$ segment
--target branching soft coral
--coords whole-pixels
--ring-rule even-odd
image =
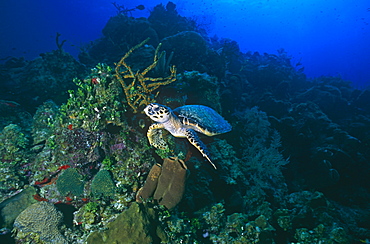
[[[166,52],[162,52],[158,57],[158,53],[161,45],[160,43],[155,52],[153,63],[141,72],[137,70],[136,74],[132,69],[126,62],[126,60],[132,52],[141,47],[149,41],[149,37],[147,39],[130,49],[122,58],[117,64],[115,70],[115,76],[122,86],[126,97],[127,102],[134,111],[134,113],[138,113],[138,108],[143,105],[147,105],[155,101],[155,97],[160,93],[153,94],[153,92],[161,86],[169,84],[176,80],[176,70],[174,66],[170,67],[170,73],[171,73],[168,77],[164,77],[154,78],[146,77],[147,73],[152,70],[157,66],[159,59],[160,61],[165,53]]]
[[[269,188],[274,188],[282,190],[283,176],[281,170],[282,166],[288,163],[279,150],[281,146],[280,137],[279,133],[271,128],[266,113],[263,112],[254,107],[236,115],[243,121],[244,128],[239,128],[243,131],[242,138],[243,150],[242,159],[247,166],[244,172],[250,176],[248,178],[252,184],[264,189]]]

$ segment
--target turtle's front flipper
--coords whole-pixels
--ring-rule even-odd
[[[185,132],[185,134],[190,143],[198,149],[201,153],[211,164],[215,169],[217,169],[214,163],[211,161],[209,153],[206,146],[205,145],[199,138],[197,134],[194,130],[190,129],[186,129]]]
[[[163,124],[159,123],[153,123],[149,128],[147,132],[147,135],[150,145],[154,146],[155,148],[162,149],[167,149],[167,144],[163,139],[162,134],[162,130],[160,129],[164,128]]]

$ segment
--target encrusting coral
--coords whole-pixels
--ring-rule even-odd
[[[29,140],[23,128],[16,124],[8,124],[0,133],[0,200],[8,193],[15,189],[18,189],[24,185],[23,177],[24,173],[18,169],[28,162],[30,155],[26,149],[29,145]]]
[[[60,232],[58,228],[62,221],[62,214],[58,211],[56,209],[52,203],[44,202],[43,201],[34,204],[25,209],[16,219],[14,225],[15,229],[17,232],[17,239],[22,240],[27,237],[31,235],[31,240],[37,237],[41,240],[47,243],[55,243],[62,244],[67,243],[64,237]]]
[[[132,52],[146,44],[149,40],[149,38],[130,49],[122,58],[117,64],[115,70],[115,76],[122,86],[126,97],[127,102],[134,111],[134,113],[138,113],[138,108],[142,105],[147,105],[155,101],[155,97],[158,95],[158,91],[156,94],[151,94],[161,86],[170,84],[176,80],[176,70],[174,66],[170,67],[170,75],[164,78],[162,77],[154,78],[146,77],[147,73],[154,69],[157,65],[159,60],[162,60],[162,56],[166,53],[161,51],[161,55],[158,56],[158,54],[161,44],[159,44],[155,51],[153,63],[141,72],[139,71],[134,72],[130,66],[126,62],[126,60]],[[122,66],[126,69],[121,72]]]

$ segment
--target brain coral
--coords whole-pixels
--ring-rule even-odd
[[[17,232],[17,239],[28,235],[33,236],[37,236],[43,241],[47,243],[62,244],[68,243],[60,232],[58,227],[61,223],[62,219],[62,214],[58,211],[56,209],[53,204],[46,202],[40,202],[33,204],[24,210],[16,219],[14,223],[14,227]]]

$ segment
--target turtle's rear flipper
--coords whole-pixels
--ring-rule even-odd
[[[197,134],[194,130],[190,129],[185,130],[185,134],[189,142],[199,150],[203,156],[204,157],[206,158],[215,169],[217,169],[214,163],[211,161],[209,153],[207,148],[204,143],[200,140]]]

